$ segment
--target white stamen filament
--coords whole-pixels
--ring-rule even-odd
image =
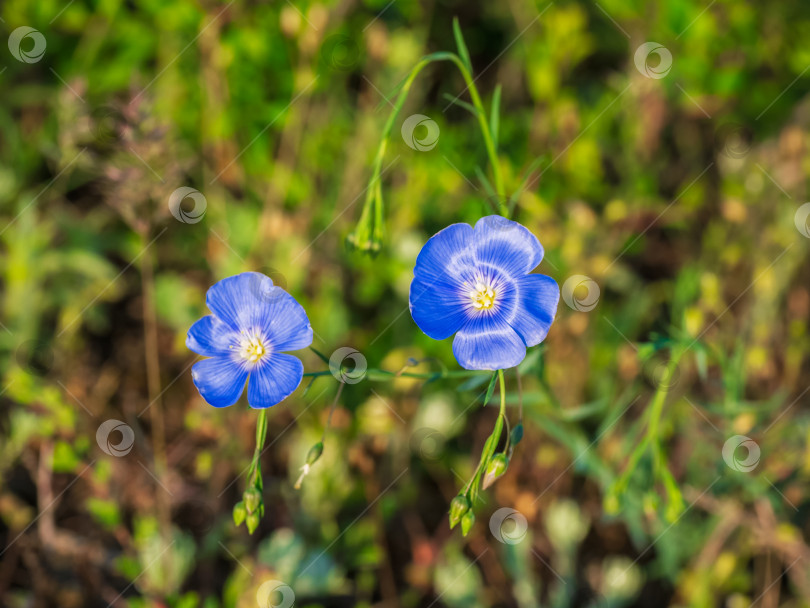
[[[248,332],[242,329],[240,340],[237,346],[239,356],[248,363],[256,364],[260,359],[268,353],[268,348],[265,346],[263,338],[258,331],[252,330]]]
[[[496,301],[496,292],[491,280],[477,279],[473,288],[468,294],[473,308],[480,311],[493,309]]]

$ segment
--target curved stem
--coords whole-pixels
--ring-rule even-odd
[[[654,475],[657,477],[661,473],[663,457],[659,437],[659,429],[665,403],[672,383],[672,379],[681,357],[685,351],[682,347],[675,347],[672,352],[659,386],[648,410],[648,424],[647,431],[630,456],[627,467],[615,482],[615,488],[619,491],[623,491],[627,486],[630,476],[636,468],[643,455],[650,449],[652,454]]]
[[[404,377],[418,379],[447,378],[464,378],[481,375],[490,373],[487,371],[467,370],[463,371],[459,370],[445,370],[438,372],[427,372],[423,373],[407,372],[393,372],[388,370],[376,369],[369,369],[365,372],[367,377],[371,376],[374,380],[393,380]],[[330,370],[323,370],[315,372],[304,372],[303,377],[319,377],[333,374]]]
[[[504,182],[496,148],[481,98],[472,75],[463,62],[455,53],[439,52],[424,56],[411,71],[401,87],[391,112],[383,128],[381,140],[374,160],[372,176],[369,182],[363,207],[357,228],[349,237],[349,242],[357,247],[376,251],[380,246],[382,231],[382,193],[380,183],[383,162],[389,137],[396,119],[403,107],[414,80],[422,70],[431,63],[441,61],[450,61],[458,68],[467,86],[484,141],[487,153],[492,169],[495,188],[498,196],[498,206],[501,214],[508,218],[510,207],[506,204]]]
[[[665,403],[671,386],[672,378],[678,365],[680,359],[683,352],[681,348],[676,347],[672,352],[660,385],[655,395],[650,408],[650,419],[649,423],[648,434],[653,445],[654,469],[659,472],[661,465],[661,454],[659,449],[656,449],[659,444],[659,427]]]

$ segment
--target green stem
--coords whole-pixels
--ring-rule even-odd
[[[481,98],[472,75],[463,62],[455,53],[439,52],[424,56],[411,71],[402,85],[395,101],[394,106],[383,128],[381,140],[374,160],[372,176],[366,191],[365,201],[357,227],[349,239],[354,246],[371,249],[378,248],[382,230],[382,193],[380,183],[383,162],[389,138],[397,116],[403,108],[412,84],[420,72],[429,64],[440,61],[450,61],[459,69],[469,91],[471,99],[482,135],[493,174],[500,213],[508,218],[509,208],[505,200],[505,186],[494,140]]]
[[[261,409],[259,415],[256,431],[256,444],[252,461],[248,473],[248,486],[253,485],[258,474],[260,479],[260,457],[263,450],[266,439],[267,429],[267,414],[266,409]]]
[[[684,350],[677,346],[672,352],[666,368],[664,376],[651,404],[648,435],[653,446],[654,467],[656,472],[660,471],[661,464],[661,451],[659,448],[659,428],[664,406],[671,386],[672,379]]]
[[[653,457],[654,473],[657,478],[661,470],[663,457],[660,445],[659,429],[664,407],[671,385],[672,379],[681,357],[685,351],[680,347],[675,347],[672,352],[663,377],[648,410],[648,422],[647,431],[632,453],[625,470],[616,482],[615,487],[618,491],[623,491],[626,487],[630,476],[647,450],[650,449]]]
[[[506,395],[505,384],[505,380],[503,370],[498,370],[499,379],[500,397],[500,407],[499,416],[505,417]]]
[[[494,453],[501,435],[506,418],[505,414],[506,402],[506,397],[505,382],[503,370],[498,370],[500,393],[500,409],[493,431],[486,441],[479,463],[473,475],[464,488],[462,493],[469,496],[474,503],[477,496],[479,481]]]
[[[407,372],[402,373],[379,369],[368,369],[365,376],[378,380],[392,380],[403,377],[408,378],[422,379],[443,378],[464,378],[481,375],[490,373],[485,371],[459,370],[444,370],[440,372],[427,372],[423,373]],[[329,369],[315,372],[307,372],[302,375],[305,377],[319,377],[333,374]]]

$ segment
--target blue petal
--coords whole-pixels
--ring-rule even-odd
[[[193,382],[206,402],[215,407],[228,407],[237,402],[243,391],[248,374],[247,370],[244,365],[236,361],[229,355],[222,355],[196,362],[192,369]]]
[[[466,369],[475,370],[493,370],[510,368],[517,365],[524,359],[526,352],[526,347],[522,339],[500,314],[481,313],[467,323],[456,335],[453,342],[453,353],[460,365]]]
[[[274,351],[295,350],[309,346],[312,342],[313,332],[303,307],[289,294],[279,287],[275,286],[269,277],[255,272],[247,272],[221,280],[209,289],[206,299],[207,305],[215,315],[236,331],[249,330],[261,330]]]
[[[206,297],[207,305],[214,315],[237,331],[255,328],[263,326],[265,320],[266,304],[276,292],[284,292],[280,288],[274,287],[271,279],[259,273],[253,272],[247,272],[223,279],[212,286],[208,291]]]
[[[229,352],[229,347],[238,343],[238,335],[230,326],[210,314],[195,322],[189,330],[186,339],[186,346],[195,353],[206,356],[212,356]]]
[[[248,386],[248,402],[251,407],[261,409],[270,407],[282,401],[293,392],[299,385],[303,376],[303,363],[294,356],[283,354],[273,354],[266,362],[262,361],[252,369]]]
[[[422,331],[432,338],[438,340],[445,339],[460,329],[467,320],[465,309],[467,302],[463,297],[463,281],[469,280],[475,269],[475,261],[471,247],[473,231],[469,224],[460,223],[449,226],[428,239],[417,258],[409,296],[409,306],[413,319]]]
[[[265,304],[262,327],[268,340],[268,345],[274,353],[301,349],[310,346],[313,340],[313,332],[304,308],[288,293],[276,287]]]
[[[523,339],[527,346],[535,346],[544,340],[555,317],[560,295],[559,287],[554,279],[545,275],[535,274],[530,274],[518,279],[517,284],[519,293],[517,306],[512,317],[508,321],[511,326]]]
[[[499,216],[487,216],[479,220],[475,225],[474,236],[475,256],[480,263],[493,266],[500,269],[516,278],[527,274],[541,263],[543,256],[543,249],[537,238],[526,228],[518,223]]]
[[[414,273],[417,278],[421,278],[428,284],[438,281],[453,284],[457,281],[462,280],[475,266],[475,261],[471,247],[473,239],[473,229],[469,224],[459,223],[448,226],[431,237],[425,244],[417,257]]]
[[[443,340],[455,333],[464,325],[468,318],[464,307],[469,303],[460,298],[460,287],[441,281],[428,283],[419,278],[415,278],[410,286],[409,305],[412,316],[418,327],[431,338],[438,340]]]

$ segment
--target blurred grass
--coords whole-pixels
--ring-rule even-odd
[[[40,30],[48,44],[43,60],[24,64],[5,52],[0,67],[0,249],[2,390],[0,599],[7,606],[253,606],[261,583],[275,579],[292,586],[299,605],[508,606],[804,606],[810,602],[808,547],[808,241],[793,222],[806,193],[810,10],[796,0],[760,7],[735,1],[429,3],[425,2],[256,3],[9,0],[0,7],[4,35],[23,25]],[[191,382],[184,332],[204,310],[205,289],[223,276],[254,268],[271,275],[306,306],[321,352],[352,345],[373,365],[397,371],[412,357],[456,369],[449,342],[435,342],[418,332],[406,309],[414,258],[427,237],[451,222],[477,220],[489,207],[475,168],[487,171],[487,158],[473,117],[448,101],[465,87],[451,65],[431,65],[416,79],[402,116],[427,114],[440,126],[439,144],[428,153],[408,148],[395,126],[383,166],[387,243],[374,260],[347,253],[342,244],[357,218],[393,90],[424,53],[453,49],[452,16],[459,19],[486,105],[501,84],[500,153],[507,191],[514,192],[537,158],[542,159],[517,203],[515,217],[539,236],[547,255],[539,270],[562,283],[573,274],[587,275],[601,287],[598,306],[586,313],[562,303],[541,357],[522,371],[526,435],[506,473],[485,496],[469,539],[446,529],[446,506],[469,475],[495,415],[478,404],[482,387],[457,392],[456,380],[367,382],[346,386],[321,458],[298,493],[291,489],[307,451],[320,437],[336,383],[327,376],[270,411],[269,449],[264,455],[266,517],[252,538],[229,521],[250,458],[256,414],[243,404],[217,411],[201,401]],[[654,482],[655,462],[643,457],[613,513],[603,502],[642,436],[666,347],[651,356],[649,343],[695,343],[681,361],[660,421],[661,449],[686,502],[676,520],[666,518],[666,489]],[[186,225],[171,217],[166,200],[181,185],[199,189],[208,201],[203,221]],[[750,474],[727,467],[720,450],[732,435],[748,435],[761,447],[761,461]],[[97,427],[112,418],[135,429],[135,446],[125,457],[109,456],[94,441]],[[672,53],[672,70],[662,79],[648,79],[634,66],[634,51],[647,40],[660,43]],[[527,536],[517,544],[497,542],[488,517],[501,507],[515,508],[528,522]],[[158,366],[158,388],[149,388],[147,362]],[[315,355],[303,353],[308,371],[324,368]]]

